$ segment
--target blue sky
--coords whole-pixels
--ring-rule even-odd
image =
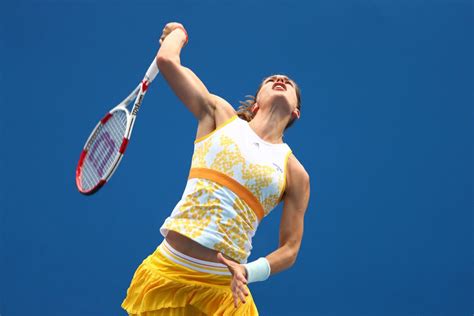
[[[305,220],[304,238],[297,262],[291,269],[250,287],[261,315],[424,315],[469,315],[474,312],[473,205],[472,107],[473,103],[473,7],[470,0],[400,1],[286,1],[85,1],[3,1],[0,5],[0,102],[4,111],[0,118],[1,151],[0,232],[0,315],[125,315],[120,306],[134,272],[143,259],[162,241],[158,229],[182,195],[189,170],[197,124],[193,116],[176,98],[160,75],[153,83],[142,105],[127,153],[112,180],[97,194],[88,198],[79,194],[75,186],[75,168],[83,145],[98,119],[125,97],[141,78],[158,48],[158,38],[166,21],[183,22],[189,33],[189,45],[182,51],[181,63],[194,70],[210,90],[238,107],[238,101],[255,91],[262,77],[275,73],[287,73],[302,87],[302,118],[285,133],[285,140],[311,176],[311,197]],[[281,205],[263,221],[255,237],[251,260],[276,250]]]

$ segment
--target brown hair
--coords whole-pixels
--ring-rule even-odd
[[[275,75],[267,77],[263,79],[256,92],[255,95],[246,95],[247,100],[238,102],[241,104],[237,110],[237,114],[240,118],[245,120],[249,122],[253,119],[256,114],[252,112],[252,108],[256,102],[256,98],[258,94],[262,87],[265,80],[273,76]],[[301,111],[301,92],[299,86],[292,80],[294,84],[297,98],[297,109]],[[285,128],[285,130],[293,125],[293,124],[297,117],[292,117]]]

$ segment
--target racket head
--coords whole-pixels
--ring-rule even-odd
[[[90,195],[98,191],[108,180],[116,169],[122,158],[128,143],[129,132],[131,123],[131,117],[130,113],[125,106],[117,106],[103,117],[96,126],[87,140],[80,156],[76,171],[76,184],[79,192],[86,195]]]

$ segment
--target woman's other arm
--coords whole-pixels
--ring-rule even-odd
[[[300,247],[303,235],[304,221],[304,216],[308,205],[310,194],[310,179],[308,174],[304,168],[295,156],[291,155],[288,163],[287,184],[284,196],[284,205],[280,225],[279,248],[266,257],[270,265],[272,275],[289,268],[295,263]]]

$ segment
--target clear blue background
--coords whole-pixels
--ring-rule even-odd
[[[473,1],[452,0],[256,1],[12,1],[0,3],[0,104],[1,167],[0,214],[0,312],[1,316],[46,315],[125,315],[120,306],[136,267],[162,242],[158,229],[181,196],[189,170],[197,124],[191,113],[180,103],[160,76],[153,84],[143,103],[126,156],[109,184],[93,197],[81,196],[75,186],[75,168],[84,142],[100,117],[124,98],[142,77],[157,50],[160,32],[167,21],[180,21],[188,28],[190,40],[182,55],[182,63],[194,70],[211,91],[223,97],[236,107],[246,94],[252,94],[264,76],[275,73],[289,74],[302,88],[302,119],[285,133],[285,139],[311,176],[311,197],[306,217],[304,238],[296,264],[289,270],[250,286],[261,315],[385,315],[389,316],[470,315],[474,312],[473,209]],[[269,253],[277,248],[281,205],[258,227],[251,260]]]

